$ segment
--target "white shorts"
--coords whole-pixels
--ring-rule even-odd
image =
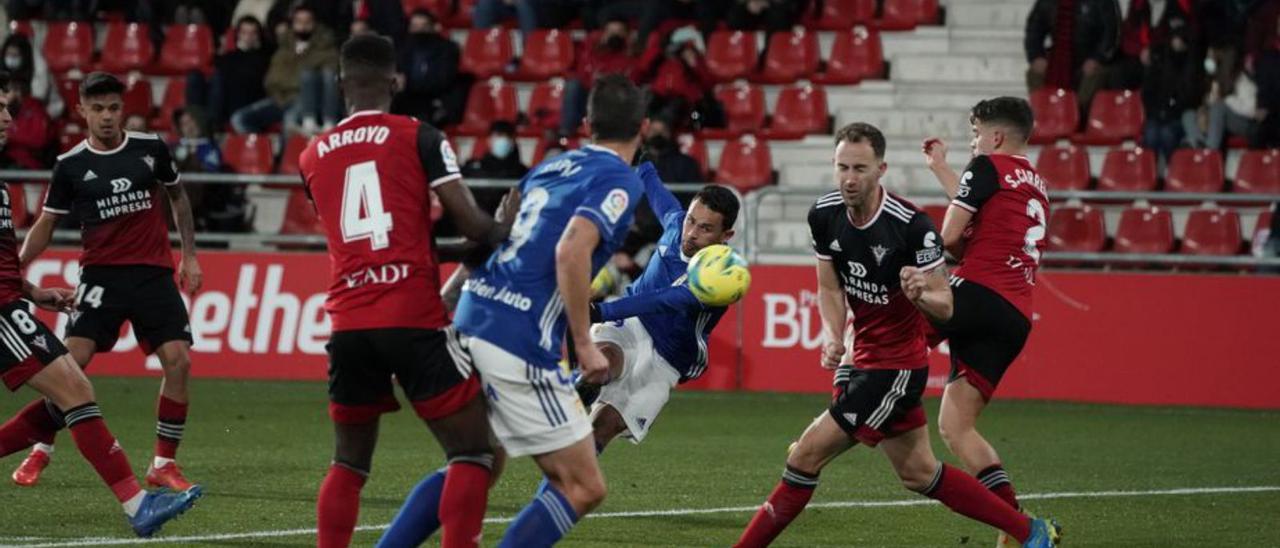
[[[612,343],[621,349],[624,357],[623,371],[620,377],[603,386],[592,412],[593,422],[603,405],[608,405],[618,411],[629,429],[622,434],[634,443],[640,443],[644,438],[668,400],[671,390],[679,383],[680,375],[663,357],[656,352],[651,338],[638,318],[631,317],[625,320],[620,327],[614,322],[597,324],[592,327],[592,338],[595,343]]]
[[[497,438],[510,456],[539,455],[565,448],[591,435],[592,431],[585,409],[574,388],[570,374],[563,369],[549,370],[533,365],[493,344],[477,338],[469,338],[468,344],[473,363],[479,372],[482,385],[489,407],[490,423]]]

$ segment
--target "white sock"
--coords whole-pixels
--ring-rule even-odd
[[[175,462],[175,460],[173,459],[156,456],[153,461],[153,468],[160,468],[168,464]]]
[[[140,490],[135,496],[124,502],[122,504],[124,511],[128,517],[132,518],[136,515],[147,492],[144,490]]]
[[[37,442],[33,447],[33,451],[39,451],[51,456],[54,451],[55,447],[52,445]]]

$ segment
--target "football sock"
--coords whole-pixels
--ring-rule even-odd
[[[78,449],[122,504],[130,502],[143,492],[133,473],[125,453],[107,427],[99,408],[93,401],[66,411],[65,420]]]
[[[782,479],[752,519],[734,547],[763,547],[771,543],[804,509],[811,498],[818,483],[818,476],[804,473],[788,466],[785,470]]]
[[[579,518],[567,499],[554,486],[550,486],[537,496],[516,517],[508,528],[499,544],[499,548],[539,548],[552,546],[570,530]]]
[[[157,404],[157,439],[155,447],[156,467],[164,465],[158,460],[162,458],[172,460],[176,458],[176,451],[183,436],[188,409],[188,404],[161,395]]]
[[[366,480],[366,474],[340,464],[333,463],[320,488],[317,499],[318,548],[344,548],[349,545],[358,519],[360,496],[360,492]]]
[[[441,499],[446,479],[446,468],[442,468],[430,474],[418,483],[407,497],[401,508],[377,544],[377,548],[418,547],[440,527],[439,515]]]
[[[930,486],[921,493],[926,496],[939,501],[957,513],[992,526],[1009,534],[1019,542],[1025,542],[1030,534],[1030,519],[1007,504],[999,497],[984,487],[979,481],[958,469],[941,463]]]
[[[45,439],[51,440],[53,434],[61,427],[61,423],[45,399],[41,398],[33,401],[24,407],[0,427],[0,457],[6,456],[28,448],[37,443],[45,443]]]
[[[1010,477],[1000,464],[995,464],[984,469],[975,476],[977,480],[1011,506],[1015,509],[1020,509]]]
[[[471,548],[479,545],[487,502],[493,455],[479,455],[472,457],[450,459],[439,504],[438,518],[442,528],[441,548]]]

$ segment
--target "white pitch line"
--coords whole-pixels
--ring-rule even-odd
[[[0,548],[43,548],[197,542],[203,542],[312,535],[316,533],[316,528],[293,529],[205,535],[167,537],[149,539],[98,537],[32,544],[4,545]],[[1234,487],[1178,488],[1154,490],[1125,490],[1060,492],[1019,494],[1019,500],[1048,500],[1082,498],[1100,498],[1229,494],[1280,492],[1280,486],[1242,486]],[[736,506],[730,507],[635,511],[604,512],[587,515],[592,519],[679,516],[726,513],[755,512],[759,506]],[[938,504],[934,500],[923,498],[874,501],[842,501],[810,503],[806,508],[864,508],[920,506]],[[390,524],[357,526],[355,531],[374,531],[386,529]],[[514,517],[495,517],[485,519],[485,523],[509,523]],[[20,539],[0,538],[4,543]]]

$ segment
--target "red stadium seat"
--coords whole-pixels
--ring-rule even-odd
[[[1035,123],[1030,142],[1034,144],[1047,144],[1062,138],[1069,138],[1077,129],[1079,118],[1076,95],[1072,90],[1041,88],[1030,93],[1029,100],[1035,115]]]
[[[232,133],[227,135],[223,145],[223,155],[226,163],[235,173],[255,175],[263,175],[272,173],[273,158],[270,137],[266,134],[240,134]]]
[[[881,17],[877,25],[883,30],[910,30],[921,24],[932,24],[937,22],[938,16],[938,0],[884,0]]]
[[[817,33],[808,31],[801,27],[789,32],[774,32],[769,39],[769,44],[764,57],[764,63],[762,71],[751,78],[753,82],[772,84],[787,84],[803,79],[807,79],[819,69],[820,57]]]
[[[873,22],[876,8],[876,0],[825,0],[822,4],[820,9],[814,9],[804,23],[809,27],[817,30],[832,31],[844,31],[858,24],[869,24]]]
[[[1256,246],[1266,242],[1260,242],[1259,240],[1269,237],[1270,233],[1273,214],[1272,210],[1267,210],[1259,214],[1252,234],[1251,241]]]
[[[75,68],[86,70],[90,68],[93,53],[94,43],[92,32],[92,25],[86,23],[74,22],[50,22],[42,50],[50,71],[56,73],[63,73]]]
[[[519,110],[516,89],[511,85],[497,78],[476,83],[470,91],[462,122],[453,132],[458,134],[470,136],[488,134],[492,121],[503,120],[515,123],[519,115]]]
[[[555,139],[539,139],[535,147],[532,164],[530,165],[536,165],[542,162],[545,158],[548,149],[552,144],[557,143],[562,144],[566,150],[573,150],[579,148],[579,139],[571,137],[563,140]]]
[[[717,169],[715,182],[730,185],[745,193],[745,192],[771,184],[773,180],[771,155],[767,142],[758,140],[753,135],[746,135],[732,141],[726,142],[721,153]]]
[[[1155,154],[1140,147],[1133,149],[1112,149],[1107,152],[1098,182],[1098,190],[1135,192],[1154,191],[1156,187],[1156,163]]]
[[[1091,170],[1088,155],[1086,151],[1074,145],[1058,146],[1042,148],[1036,163],[1036,170],[1047,182],[1050,190],[1085,190],[1089,188],[1091,177]]]
[[[704,141],[691,134],[682,134],[677,137],[680,152],[690,156],[698,162],[701,174],[705,178],[709,170],[709,164],[707,147]]]
[[[324,225],[316,214],[314,206],[307,197],[303,189],[295,186],[291,187],[286,206],[285,218],[280,229],[280,234],[289,235],[325,235]]]
[[[472,74],[481,79],[502,74],[513,57],[514,53],[510,32],[505,29],[496,27],[489,29],[473,29],[468,32],[461,56],[459,69],[463,72]]]
[[[562,80],[556,80],[539,83],[533,88],[526,112],[530,123],[527,127],[526,133],[532,136],[540,136],[544,130],[558,128],[560,120],[560,114],[563,101],[564,84]]]
[[[836,33],[829,58],[823,71],[813,76],[813,82],[829,85],[838,85],[855,84],[863,80],[881,78],[884,74],[884,61],[880,36],[876,30],[860,26],[854,29]]]
[[[148,25],[140,23],[132,23],[115,22],[107,24],[106,37],[101,54],[100,70],[117,73],[123,73],[135,70],[141,70],[152,62],[154,55],[153,45],[150,39]]]
[[[779,94],[770,125],[763,133],[768,139],[801,139],[807,134],[830,134],[826,94],[822,88],[807,85],[784,88]]]
[[[756,67],[758,54],[756,41],[754,33],[739,31],[719,30],[712,33],[707,47],[706,60],[708,70],[717,81],[727,82],[748,76]]]
[[[128,81],[126,89],[122,97],[124,113],[126,117],[131,115],[138,114],[143,116],[150,120],[154,104],[152,100],[152,90],[149,80],[139,78]]]
[[[1267,150],[1247,150],[1242,155],[1236,172],[1233,189],[1235,192],[1256,194],[1280,194],[1280,149],[1269,149]]]
[[[1102,210],[1087,206],[1061,206],[1053,209],[1048,225],[1048,248],[1053,251],[1084,252],[1099,252],[1105,249],[1107,234]]]
[[[1202,149],[1176,149],[1169,161],[1165,190],[1172,192],[1195,192],[1214,193],[1223,191],[1224,179],[1222,158],[1218,150]]]
[[[726,118],[726,126],[723,130],[715,129],[703,129],[703,136],[707,138],[725,138],[758,131],[764,126],[767,108],[763,89],[755,85],[740,82],[736,84],[721,86],[716,92],[717,99],[724,107]]]
[[[449,28],[462,29],[472,28],[472,17],[477,0],[455,0],[456,9],[441,21]]]
[[[186,84],[180,79],[170,79],[166,86],[157,115],[151,120],[151,127],[159,131],[174,129],[173,120],[173,113],[180,108],[184,108],[186,103]]]
[[[285,144],[276,173],[290,175],[299,173],[299,157],[309,144],[311,140],[304,136],[296,134],[288,138]]]
[[[1091,105],[1085,133],[1075,138],[1077,143],[1093,145],[1109,145],[1118,144],[1126,140],[1135,140],[1141,133],[1145,118],[1140,92],[1134,90],[1100,90],[1094,97]]]
[[[56,80],[56,89],[66,106],[65,110],[67,119],[75,122],[84,123],[84,118],[80,115],[78,107],[79,103],[79,86],[83,80],[68,78],[60,78]]]
[[[571,70],[574,60],[574,46],[569,33],[555,29],[540,29],[535,31],[526,38],[518,72],[512,78],[527,81],[540,81],[555,76],[564,76]]]
[[[1240,220],[1239,215],[1233,210],[1221,208],[1197,209],[1190,212],[1184,231],[1182,253],[1194,255],[1235,255],[1240,252],[1242,244]]]
[[[1143,254],[1162,254],[1171,252],[1174,244],[1174,236],[1172,216],[1168,210],[1155,207],[1132,207],[1123,211],[1115,235],[1114,251],[1120,253]]]
[[[190,25],[171,25],[165,28],[165,40],[161,50],[157,69],[161,74],[181,75],[193,70],[204,71],[211,71],[214,50],[213,41],[213,32],[205,25],[188,24]]]
[[[488,135],[482,135],[475,138],[470,151],[467,156],[468,160],[479,160],[489,151]]]

